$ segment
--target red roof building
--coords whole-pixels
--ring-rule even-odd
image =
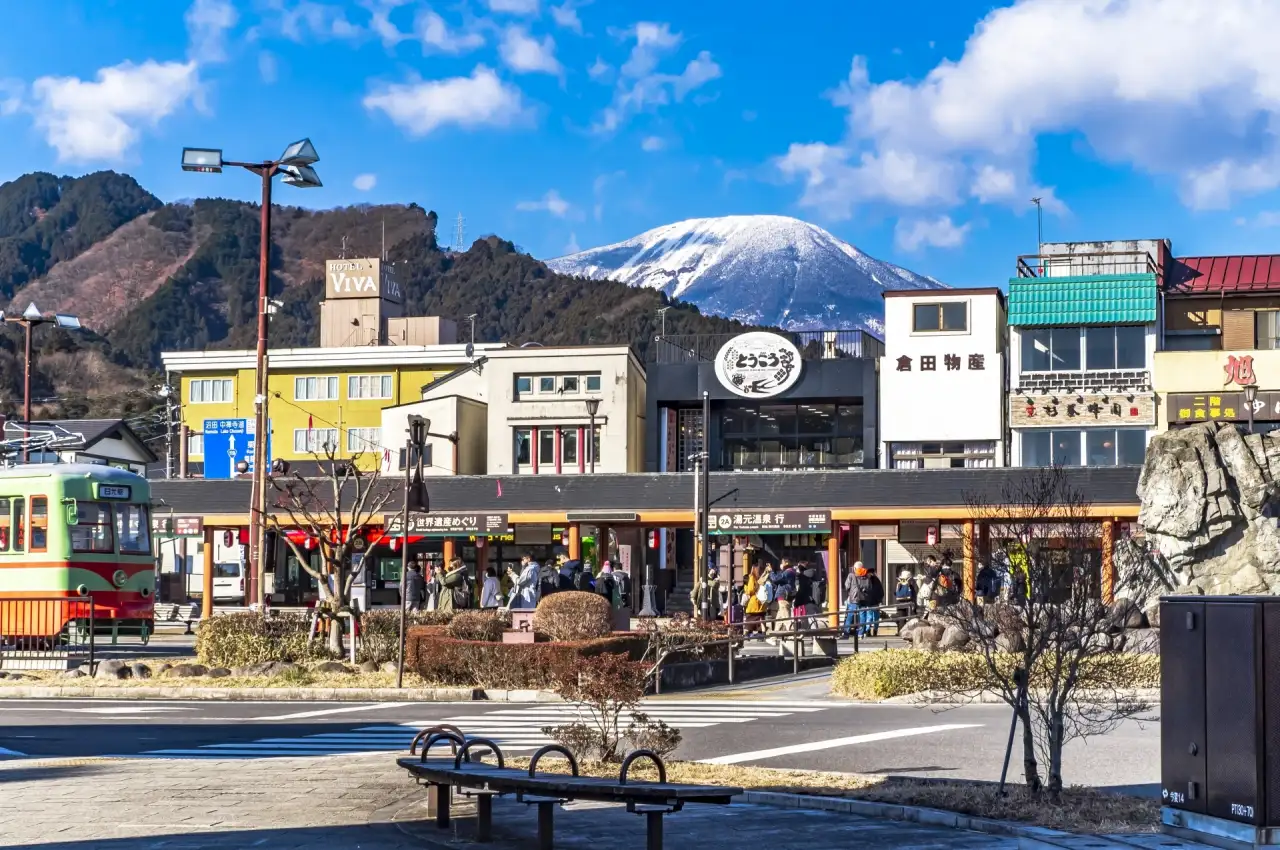
[[[1167,277],[1165,295],[1190,297],[1225,294],[1243,295],[1280,292],[1280,255],[1231,255],[1227,256],[1185,257],[1175,259]]]

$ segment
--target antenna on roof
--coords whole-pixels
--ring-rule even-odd
[[[339,259],[345,259],[346,252],[347,248],[347,236],[341,236],[341,242],[340,255]]]
[[[385,262],[387,257],[386,246],[386,230],[385,213],[383,214],[381,225],[381,241],[382,245],[381,250],[381,260]]]

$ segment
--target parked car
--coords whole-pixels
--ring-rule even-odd
[[[244,570],[242,564],[238,562],[223,562],[214,564],[213,593],[215,602],[221,601],[242,602],[244,598],[245,590]]]

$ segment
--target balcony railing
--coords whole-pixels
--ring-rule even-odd
[[[1151,274],[1162,276],[1163,272],[1159,264],[1146,252],[1100,252],[1079,254],[1044,254],[1022,255],[1017,258],[1017,277],[1022,278],[1042,278],[1095,276],[1100,277],[1124,275]]]
[[[875,359],[884,355],[884,342],[861,329],[793,332],[779,331],[774,332],[788,339],[799,349],[803,360],[856,359]],[[656,337],[653,345],[649,347],[649,363],[670,364],[712,361],[722,346],[738,335],[734,334],[711,334],[707,335],[677,335]]]

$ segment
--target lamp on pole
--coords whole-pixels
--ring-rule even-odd
[[[601,401],[599,399],[594,398],[586,400],[586,406],[589,418],[589,432],[587,442],[587,446],[590,462],[590,472],[594,475],[596,460],[595,437],[595,421]]]
[[[29,461],[29,431],[31,423],[31,371],[33,355],[32,350],[32,327],[43,324],[56,324],[60,329],[77,330],[81,328],[80,320],[72,315],[56,313],[52,315],[46,315],[39,310],[33,302],[21,315],[16,316],[4,315],[4,322],[23,325],[25,331],[23,424],[24,429],[23,450],[23,462]]]
[[[408,422],[405,463],[405,487],[401,523],[401,551],[402,557],[400,587],[399,649],[397,657],[397,688],[401,688],[403,679],[407,612],[408,599],[405,590],[407,582],[409,559],[409,515],[411,508],[425,512],[430,508],[422,476],[423,450],[431,421],[419,416],[410,416]]]
[[[1248,416],[1248,432],[1252,435],[1254,428],[1254,409],[1257,393],[1257,384],[1251,382],[1243,387],[1244,394]]]
[[[184,147],[181,164],[184,171],[199,173],[221,173],[224,167],[240,167],[257,174],[261,180],[260,267],[257,311],[256,392],[254,401],[255,417],[255,460],[252,471],[250,518],[250,551],[246,599],[258,604],[262,602],[262,556],[264,547],[266,490],[268,430],[268,366],[267,359],[268,317],[272,306],[269,300],[270,221],[273,177],[280,175],[285,184],[301,188],[317,188],[323,185],[312,166],[320,160],[309,138],[289,144],[279,159],[256,162],[225,161],[221,149]]]

